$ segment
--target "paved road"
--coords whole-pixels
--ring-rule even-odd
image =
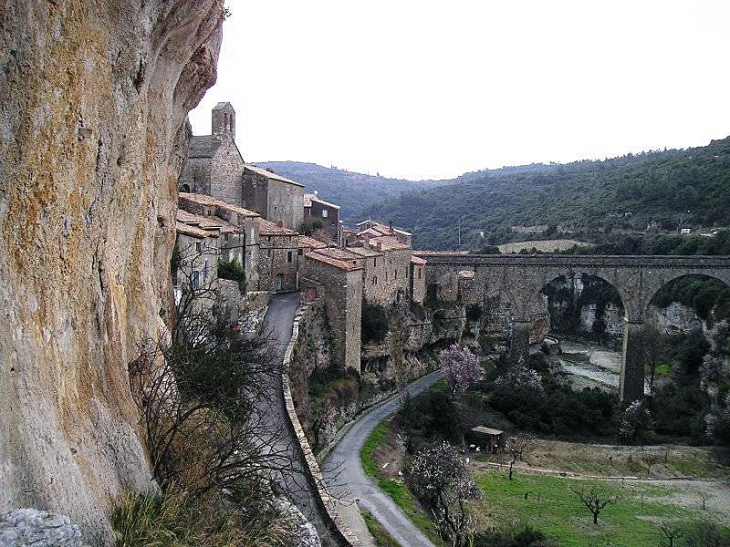
[[[359,455],[360,450],[369,435],[380,422],[390,415],[396,412],[401,405],[402,395],[396,395],[374,407],[371,411],[359,418],[331,453],[323,465],[322,471],[333,495],[340,500],[337,506],[338,512],[350,529],[362,542],[363,546],[370,547],[375,546],[358,508],[358,504],[372,513],[375,517],[403,547],[425,547],[434,545],[411,522],[403,512],[365,474],[362,468]],[[409,394],[415,395],[425,390],[441,378],[443,373],[437,371],[419,379],[408,386]]]
[[[289,468],[285,473],[272,473],[271,479],[278,485],[315,527],[321,539],[336,544],[332,539],[329,531],[325,525],[315,500],[313,492],[302,471],[304,464],[301,453],[295,439],[288,428],[284,426],[287,421],[282,388],[281,373],[267,377],[267,388],[256,403],[264,429],[267,433],[263,437],[264,451],[268,453],[273,467]],[[270,340],[276,353],[275,362],[281,364],[292,335],[293,321],[299,306],[299,292],[272,295],[260,334]]]

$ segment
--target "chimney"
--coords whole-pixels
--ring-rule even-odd
[[[366,235],[363,239],[363,247],[369,250],[370,246],[369,236]]]
[[[393,234],[394,232],[394,230],[392,220],[389,223],[390,234]]]

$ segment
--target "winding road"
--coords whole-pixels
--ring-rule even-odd
[[[402,394],[396,394],[357,419],[350,429],[339,442],[322,465],[324,477],[334,497],[338,499],[337,508],[341,518],[358,538],[363,546],[374,547],[374,542],[359,511],[358,505],[368,510],[403,547],[433,547],[433,543],[419,530],[385,493],[380,490],[363,471],[359,456],[360,450],[370,434],[379,423],[399,409],[402,402]],[[408,386],[407,390],[412,395],[420,394],[444,376],[441,371],[436,371],[417,380]]]

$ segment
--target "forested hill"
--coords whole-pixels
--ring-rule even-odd
[[[420,248],[447,249],[456,247],[459,222],[465,248],[478,249],[484,245],[507,242],[517,237],[511,226],[552,225],[550,229],[584,241],[600,241],[602,235],[625,231],[643,232],[650,225],[658,229],[675,230],[680,223],[684,227],[730,226],[730,137],[713,141],[706,147],[639,154],[601,161],[584,161],[561,165],[538,165],[466,174],[450,184],[401,194],[394,198],[387,198],[365,210],[365,215],[391,222],[414,232],[414,245]]]
[[[393,179],[352,172],[332,167],[328,168],[316,164],[290,161],[255,162],[260,167],[271,169],[276,173],[306,185],[306,192],[312,193],[316,190],[321,198],[341,206],[343,219],[346,224],[352,225],[364,219],[365,210],[375,203],[394,199],[404,192],[429,188],[454,182],[453,180],[439,181],[412,181],[401,179]]]

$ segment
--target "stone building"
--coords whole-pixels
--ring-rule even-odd
[[[188,159],[180,177],[178,186],[180,191],[205,194],[234,205],[243,206],[241,178],[244,166],[244,161],[235,143],[235,112],[230,103],[225,102],[217,104],[212,113],[212,121],[213,135],[191,136]]]
[[[325,201],[319,198],[315,192],[314,194],[304,193],[304,217],[303,221],[304,229],[315,231],[320,228],[329,234],[330,240],[338,246],[342,246],[343,236],[343,227],[340,218],[340,206]]]
[[[304,185],[251,165],[246,165],[235,142],[236,126],[236,112],[229,102],[221,102],[214,107],[211,114],[212,135],[190,136],[189,155],[179,180],[178,187],[181,192],[205,194],[228,203],[252,210],[271,222],[278,223],[289,229],[298,230],[301,226],[304,214]]]
[[[314,249],[306,254],[302,267],[302,275],[320,284],[324,289],[325,312],[332,331],[335,360],[344,367],[360,371],[361,333],[362,300],[364,259],[343,250],[331,248]]]
[[[374,238],[384,236],[391,236],[396,238],[399,242],[411,247],[412,245],[412,234],[404,230],[392,226],[392,224],[388,225],[370,219],[357,223],[357,229],[354,234],[358,240],[362,240],[366,238]]]
[[[410,296],[411,300],[420,304],[423,304],[426,294],[426,276],[425,274],[426,260],[422,258],[414,256],[411,256],[410,265],[410,278],[409,282]]]
[[[219,254],[217,246],[213,244],[220,235],[219,229],[210,226],[205,229],[176,220],[176,244],[178,251],[178,257],[177,266],[173,272],[173,287],[175,302],[178,306],[185,291],[216,290],[218,281],[216,273]],[[200,303],[212,305],[213,299],[201,299]]]
[[[178,201],[180,211],[190,224],[204,229],[212,223],[219,227],[220,234],[215,243],[225,260],[235,260],[242,264],[246,273],[246,292],[258,290],[259,284],[259,267],[260,225],[262,221],[259,214],[206,195],[180,192]],[[185,217],[186,213],[196,218]]]
[[[242,206],[257,212],[266,219],[277,224],[281,223],[283,227],[293,230],[301,230],[304,214],[304,185],[285,178],[267,170],[250,165],[244,165],[242,176]]]
[[[258,269],[259,275],[259,290],[265,290],[275,292],[293,291],[298,289],[299,264],[298,245],[298,233],[263,219],[261,219],[260,238],[261,245]]]

